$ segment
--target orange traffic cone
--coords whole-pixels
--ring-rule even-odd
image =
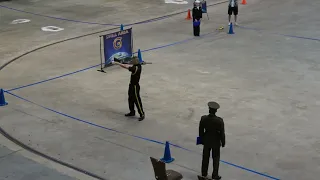
[[[186,19],[187,20],[191,20],[191,13],[190,9],[188,9],[188,13]]]
[[[242,0],[242,3],[240,4],[246,5],[247,4],[246,0]]]

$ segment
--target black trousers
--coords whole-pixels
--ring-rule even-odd
[[[213,165],[213,171],[212,176],[213,178],[219,175],[218,173],[219,171],[220,152],[220,147],[212,147],[204,145],[203,149],[202,166],[201,170],[202,172],[202,176],[207,176],[208,174],[208,170],[210,155],[210,151],[212,151]]]
[[[193,30],[194,36],[200,36],[200,25],[198,26],[193,26]],[[196,20],[198,20],[199,22],[200,18],[198,19],[193,18],[193,22]]]
[[[139,113],[141,117],[142,115],[143,117],[144,113],[143,108],[140,95],[140,88],[139,84],[135,85],[130,84],[129,86],[128,95],[128,101],[130,112],[133,113],[135,112],[134,107],[134,105],[136,105]]]
[[[200,36],[200,26],[193,26],[194,37],[195,36]]]

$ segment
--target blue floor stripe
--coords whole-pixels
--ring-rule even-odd
[[[9,92],[22,89],[28,87],[34,86],[40,84],[57,79],[71,75],[81,72],[83,72],[90,69],[100,66],[102,64],[98,64],[80,70],[62,75],[45,80],[37,82],[22,86],[14,88],[7,90]],[[141,50],[141,52],[146,52],[155,50],[176,45],[185,43],[195,39],[197,39],[197,37],[193,37],[188,39],[176,42],[161,46],[144,50]],[[212,32],[199,36],[202,37],[203,37],[211,34],[216,35],[217,33]],[[135,54],[137,54],[137,52],[132,53]]]
[[[288,37],[300,39],[311,40],[316,41],[320,41],[320,38],[315,38],[300,36],[291,35],[279,33],[268,33],[271,34],[278,35]],[[240,28],[249,30],[260,31],[264,31],[263,29],[255,28],[248,27],[242,26],[237,26]]]
[[[11,10],[24,13],[45,17],[53,19],[67,21],[80,23],[89,24],[101,25],[110,26],[122,26],[119,24],[109,24],[90,22],[82,21],[69,19],[65,18],[61,18],[45,15],[31,12],[25,11],[10,7],[2,5],[0,5],[0,8],[10,9]],[[129,26],[143,24],[157,21],[161,20],[174,16],[187,12],[189,10],[185,10],[183,11],[167,15],[152,19],[139,22],[128,24],[123,25],[125,26]],[[215,3],[206,5],[209,7],[221,4],[228,2],[229,1],[223,1]]]
[[[237,165],[236,165],[232,163],[230,163],[222,160],[220,161],[226,164],[230,165],[243,170],[257,174],[265,177],[270,179],[277,180],[281,180],[278,178],[276,178],[263,173],[258,172],[244,167]]]
[[[12,91],[28,87],[32,86],[46,82],[53,80],[70,75],[72,75],[81,72],[97,67],[101,65],[102,64],[96,64],[98,65],[91,66],[87,68],[83,69],[70,73],[66,74],[56,77],[45,80],[27,85],[11,89],[7,90],[9,91]],[[155,50],[171,46],[179,44],[185,43],[194,39],[196,39],[196,37],[192,37],[194,38],[191,38],[173,43],[161,46],[140,51],[142,52],[146,52]],[[314,38],[306,37],[291,35],[275,33],[269,33],[272,34],[279,35],[287,37],[303,39],[307,40],[320,41],[320,39],[318,38]],[[238,26],[243,29],[259,31],[264,31],[261,29],[257,28],[253,28],[242,26]],[[206,36],[213,33],[214,32],[212,32],[208,33],[200,36]],[[134,54],[138,53],[136,52],[132,53]]]
[[[55,17],[41,14],[35,13],[30,12],[21,10],[15,8],[7,7],[9,6],[0,5],[0,8],[10,9],[11,10],[25,13],[34,15],[48,18],[59,20],[74,22],[86,24],[98,25],[109,26],[119,26],[120,28],[120,25],[114,24],[108,24],[100,23],[90,22],[75,20],[64,18]]]
[[[45,80],[37,82],[30,84],[15,88],[9,90],[7,91],[12,91],[28,87],[33,86],[39,84],[40,84],[53,80],[61,78],[67,76],[75,74],[81,72],[97,67],[101,65],[102,64],[98,64],[98,65],[91,66],[80,70],[78,70],[74,72],[69,73],[55,77]]]
[[[5,90],[4,91],[4,92],[17,98],[25,101],[30,103],[47,110],[55,113],[83,123],[88,124],[92,126],[104,129],[110,131],[136,138],[150,142],[152,142],[158,144],[164,145],[166,143],[155,140],[154,140],[147,138],[122,132],[114,129],[105,127],[91,122],[80,119],[52,109],[36,103],[12,93]],[[271,179],[276,180],[281,180],[278,178],[276,178],[266,174],[258,172],[254,170],[237,165],[226,161],[220,160],[221,162],[246,171]],[[201,155],[203,154],[190,150],[181,146],[169,143],[173,146],[177,148],[185,150],[191,152]]]
[[[305,37],[301,36],[289,35],[284,34],[274,33],[275,34],[287,37],[295,38],[300,39],[311,40],[316,41],[320,41],[320,39],[318,38]]]

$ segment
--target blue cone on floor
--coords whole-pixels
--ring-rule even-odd
[[[121,24],[120,29],[122,32],[124,29],[124,28],[123,24]]]
[[[0,89],[0,106],[4,106],[8,104],[5,100],[4,93],[3,89]]]
[[[144,62],[142,58],[141,50],[139,48],[138,51],[138,55],[139,63],[141,64],[145,63]]]
[[[229,27],[229,31],[228,34],[234,34],[233,28],[233,24],[231,23]]]
[[[166,163],[170,163],[174,161],[174,158],[171,157],[170,146],[168,140],[165,145],[164,157],[160,160]]]

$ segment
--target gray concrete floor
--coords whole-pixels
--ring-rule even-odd
[[[3,136],[0,136],[0,180],[14,180],[37,179],[44,179],[42,180],[51,179],[55,179],[72,180],[76,179],[87,180],[92,180],[95,178],[92,178],[79,172],[78,172],[55,163],[23,149],[7,139]]]
[[[169,141],[194,151],[201,153],[201,147],[194,145],[200,116],[207,113],[206,102],[214,100],[221,104],[221,109],[218,114],[225,119],[227,142],[221,156],[223,160],[282,179],[305,179],[316,180],[320,173],[319,111],[320,103],[320,79],[319,58],[320,38],[318,13],[320,6],[319,1],[305,0],[266,1],[254,0],[240,6],[239,27],[235,27],[235,35],[227,35],[226,3],[209,8],[210,21],[204,17],[201,29],[202,34],[209,34],[184,43],[143,53],[144,60],[154,64],[144,66],[141,82],[141,94],[146,114],[146,120],[140,123],[134,118],[126,118],[122,115],[127,112],[127,87],[129,79],[129,73],[117,67],[108,68],[106,74],[97,72],[96,68],[15,91],[13,93],[49,108],[83,120],[126,133],[161,141]],[[148,156],[162,157],[164,146],[107,130],[66,117],[6,94],[9,106],[0,108],[1,126],[17,138],[35,148],[50,155],[112,180],[117,179],[148,180],[153,178],[153,172]],[[91,66],[99,63],[99,45],[98,34],[55,45],[35,52],[19,59],[0,71],[1,88],[10,89],[40,81]],[[106,3],[81,1],[77,6],[73,5],[74,1],[42,1],[34,6],[27,3],[1,3],[12,7],[20,8],[29,5],[23,10],[73,19],[107,23],[134,22],[186,8],[186,6],[165,4],[160,1],[152,1],[147,4],[140,1],[110,1]],[[66,22],[1,9],[1,52],[4,56],[4,62],[27,50],[56,40],[83,34],[109,27]],[[143,50],[192,38],[191,22],[184,20],[186,13],[160,21],[134,26],[134,48]],[[172,147],[171,151],[176,161],[167,167],[180,171],[186,179],[195,179],[200,170],[201,158],[198,154]],[[224,179],[269,179],[252,172],[222,163],[220,172]],[[62,26],[65,30],[58,33],[41,32],[40,27],[47,25]],[[32,22],[15,26],[7,24],[16,18],[30,18]],[[225,26],[225,31],[221,32],[214,30],[220,26]],[[309,37],[315,40],[292,37],[286,35]],[[129,10],[143,7],[145,11],[131,11]],[[262,31],[251,30],[243,27],[258,28]],[[103,7],[109,8],[114,14],[106,12]],[[84,9],[89,10],[84,14],[80,14]],[[71,3],[69,12],[68,5],[63,3]]]
[[[16,154],[16,151],[12,151],[5,147],[1,145],[0,146],[0,179],[3,180],[27,180],[31,179],[36,180],[54,180],[58,179],[65,180],[73,180],[76,178],[72,178],[62,174],[52,169],[46,167],[39,163],[33,161],[21,155]]]

